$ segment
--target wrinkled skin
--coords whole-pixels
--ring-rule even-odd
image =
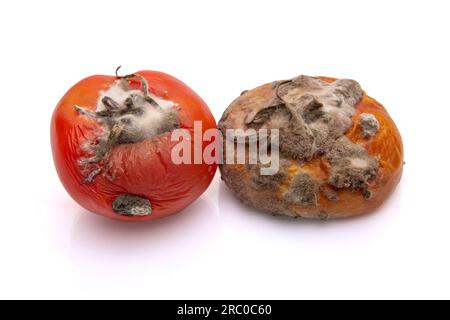
[[[379,160],[379,167],[376,178],[370,181],[369,186],[371,193],[369,198],[358,192],[349,188],[336,189],[334,195],[325,197],[326,190],[317,192],[314,205],[304,206],[292,204],[286,201],[285,195],[296,175],[300,172],[306,173],[325,188],[331,172],[331,165],[325,156],[318,156],[305,162],[298,161],[294,159],[287,159],[283,173],[276,180],[276,186],[268,188],[258,188],[252,180],[252,172],[248,165],[236,164],[224,164],[220,166],[222,178],[227,185],[242,202],[263,211],[296,217],[328,219],[329,218],[342,218],[360,215],[370,212],[379,207],[393,191],[401,179],[403,167],[403,147],[400,134],[395,124],[383,106],[365,93],[355,107],[355,112],[351,119],[352,123],[350,129],[344,135],[354,143],[362,146],[372,156]],[[273,93],[273,84],[269,83],[249,91],[235,100],[225,112],[223,117],[219,124],[219,129],[223,131],[227,129],[225,122],[229,114],[235,110],[240,110],[245,106],[252,106],[256,108],[267,103]],[[359,118],[362,113],[372,114],[378,119],[380,128],[376,135],[368,138],[363,133],[359,124]],[[332,83],[337,79],[325,77],[317,77],[325,82]]]
[[[165,133],[140,142],[118,144],[113,147],[108,158],[108,165],[111,175],[98,174],[90,183],[85,181],[86,176],[80,168],[79,160],[90,156],[82,145],[88,141],[97,141],[101,128],[97,120],[81,116],[73,108],[76,104],[95,112],[99,92],[104,91],[116,81],[118,77],[101,75],[87,78],[79,82],[66,93],[55,109],[51,123],[51,137],[53,157],[58,174],[65,188],[75,201],[87,210],[110,218],[128,221],[136,221],[151,220],[177,213],[197,199],[208,187],[216,171],[216,164],[187,164],[175,165],[171,159],[171,149],[178,142],[171,142],[171,133]],[[154,95],[173,102],[178,105],[180,127],[193,131],[194,121],[202,121],[203,131],[216,127],[215,121],[205,102],[185,84],[173,77],[160,72],[150,71],[135,72],[146,79],[149,85],[149,91]],[[152,211],[150,215],[140,217],[134,216],[119,215],[111,208],[116,197],[124,194],[136,195],[150,200]],[[138,79],[129,79],[130,85],[137,90],[140,86]],[[208,143],[203,143],[203,149]]]

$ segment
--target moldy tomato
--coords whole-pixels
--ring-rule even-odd
[[[216,171],[216,164],[174,164],[171,158],[172,148],[179,142],[171,140],[171,132],[179,127],[193,132],[194,121],[201,121],[203,131],[216,127],[215,121],[205,102],[184,83],[164,73],[152,71],[141,71],[124,77],[114,76],[92,76],[81,81],[69,90],[57,105],[51,123],[51,137],[53,157],[58,174],[65,188],[75,201],[88,210],[115,219],[133,221],[151,220],[176,213],[186,207],[201,195],[209,185]],[[203,150],[207,145],[202,141]]]

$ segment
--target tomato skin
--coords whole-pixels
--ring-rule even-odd
[[[74,106],[78,105],[95,111],[100,91],[107,90],[118,78],[114,76],[103,76],[99,75],[86,78],[75,85],[65,94],[56,107],[51,122],[51,140],[53,156],[57,172],[66,190],[76,202],[89,211],[111,218],[126,221],[136,221],[151,220],[177,213],[197,199],[208,187],[214,176],[218,164],[174,164],[171,159],[172,147],[179,142],[172,142],[170,133],[163,134],[142,142],[115,145],[109,157],[109,166],[115,169],[116,176],[112,180],[100,174],[91,182],[84,183],[85,177],[80,170],[79,159],[87,155],[82,146],[86,141],[95,141],[101,128],[97,121],[81,116],[75,111]],[[142,71],[134,73],[146,78],[150,92],[160,97],[178,104],[181,127],[193,132],[194,121],[202,121],[202,131],[217,127],[214,118],[205,102],[191,89],[181,81],[165,73],[153,71]],[[126,194],[136,195],[149,199],[152,207],[152,214],[140,217],[119,215],[113,211],[112,204],[117,196]],[[138,86],[137,81],[130,80],[131,86]],[[207,146],[209,142],[202,142],[202,149]]]

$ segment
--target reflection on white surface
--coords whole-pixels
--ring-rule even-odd
[[[250,235],[264,239],[271,236],[270,242],[279,237],[293,236],[299,239],[304,238],[305,241],[312,241],[316,238],[324,240],[331,238],[332,234],[337,235],[338,239],[333,239],[332,243],[337,243],[346,239],[350,241],[357,236],[360,241],[365,238],[369,241],[379,233],[385,232],[393,222],[386,219],[389,214],[390,219],[398,219],[400,214],[401,196],[401,183],[394,192],[385,202],[382,206],[371,213],[356,217],[344,219],[331,219],[326,221],[307,219],[296,219],[284,216],[277,216],[257,210],[240,202],[222,182],[219,189],[219,210],[222,220],[231,232],[245,232]],[[386,225],[380,228],[380,223]]]
[[[353,277],[358,280],[358,286],[362,286],[367,279],[364,271],[383,257],[394,261],[399,257],[391,255],[405,244],[401,238],[396,244],[389,244],[396,231],[393,227],[401,217],[401,185],[382,208],[371,214],[354,219],[322,221],[275,217],[241,204],[217,176],[207,193],[180,214],[159,220],[141,223],[126,223],[112,220],[86,212],[68,199],[54,202],[51,218],[56,223],[52,228],[53,240],[57,255],[68,255],[68,261],[63,263],[63,274],[71,274],[71,287],[76,295],[120,297],[127,298],[141,297],[154,298],[174,297],[179,298],[187,296],[197,298],[239,297],[243,298],[272,296],[283,297],[295,296],[298,289],[304,286],[309,287],[309,294],[321,294],[319,289],[311,291],[317,276],[328,279],[337,288],[345,284],[346,278],[335,277],[336,273],[346,274],[351,263]],[[62,223],[68,227],[68,245],[64,247],[56,243],[62,236],[58,227]],[[382,248],[388,245],[394,250],[387,257]],[[395,270],[389,265],[377,267],[386,272]],[[71,226],[66,221],[71,214],[76,216]],[[213,204],[217,195],[218,203]]]
[[[70,255],[74,271],[82,277],[101,277],[106,282],[132,278],[141,274],[154,275],[158,277],[170,277],[171,274],[195,264],[198,258],[206,255],[210,252],[215,250],[215,246],[220,242],[222,234],[215,207],[202,197],[177,215],[153,221],[132,223],[110,220],[103,217],[83,212],[74,224],[71,235]]]

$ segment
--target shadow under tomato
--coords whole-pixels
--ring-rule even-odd
[[[132,223],[112,220],[84,211],[74,225],[71,238],[71,254],[72,264],[79,272],[102,276],[122,274],[127,277],[134,273],[138,274],[144,272],[157,272],[163,270],[165,274],[172,269],[175,273],[178,268],[194,263],[196,257],[207,251],[214,250],[215,243],[221,240],[222,231],[218,221],[217,208],[206,199],[202,197],[178,214],[153,221]]]
[[[297,218],[297,219],[285,216],[279,216],[264,212],[244,204],[230,191],[223,181],[219,188],[219,209],[224,225],[229,226],[226,230],[233,230],[237,232],[245,232],[249,237],[253,235],[258,238],[269,237],[273,237],[274,234],[282,238],[286,236],[291,236],[297,239],[303,238],[308,241],[323,237],[324,233],[337,235],[337,241],[344,240],[353,241],[359,237],[367,238],[386,231],[392,223],[389,219],[395,218],[399,218],[401,209],[401,195],[402,184],[400,183],[397,188],[381,206],[372,212],[364,215],[343,219],[318,220]]]

